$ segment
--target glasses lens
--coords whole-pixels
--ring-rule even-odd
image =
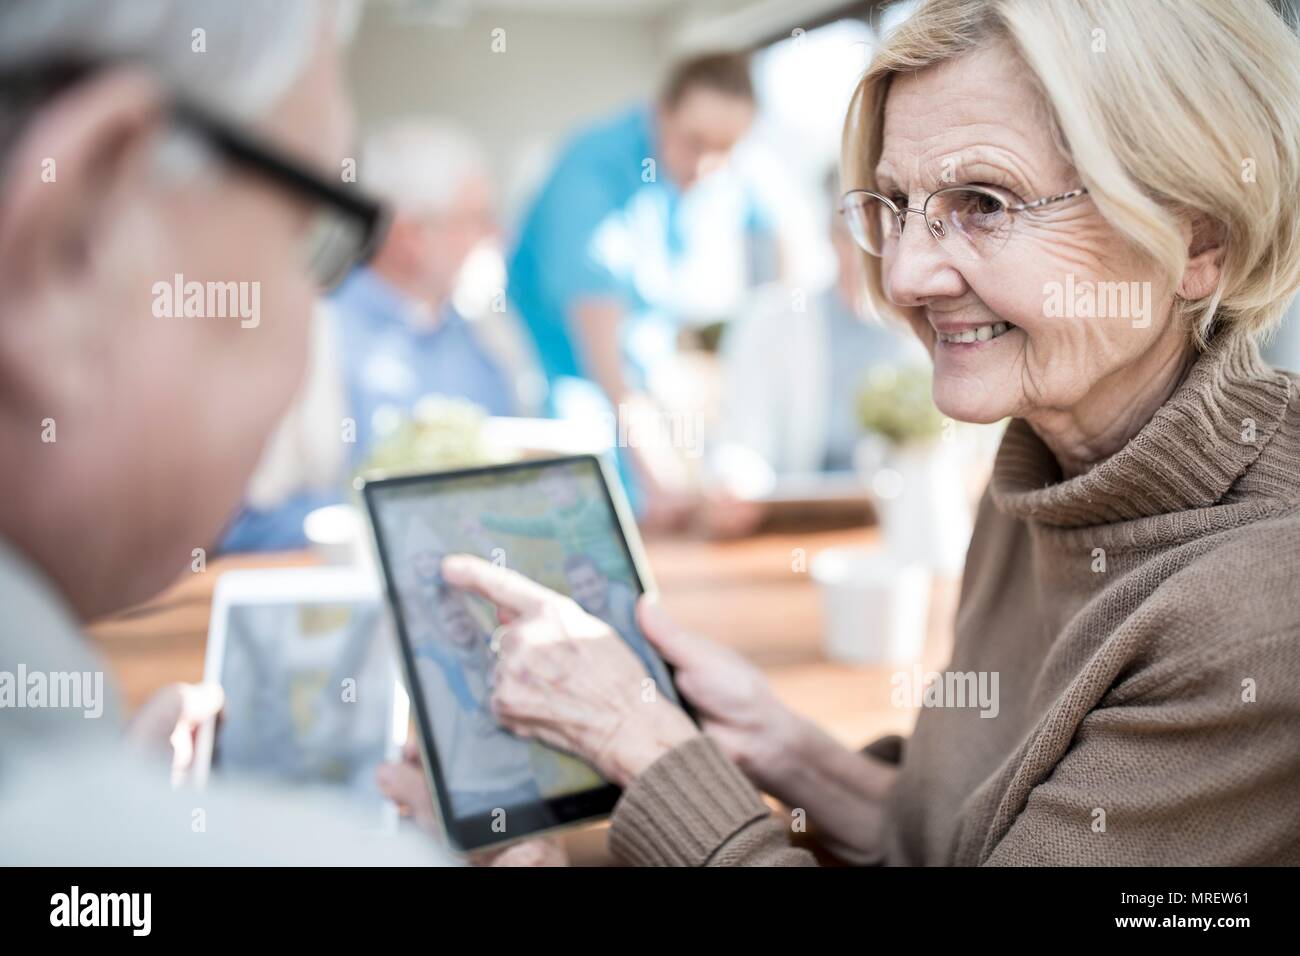
[[[864,191],[856,191],[848,194],[844,199],[841,207],[850,233],[859,246],[873,256],[882,256],[890,245],[898,240],[899,233],[899,221],[892,207],[880,197]]]
[[[316,215],[304,240],[304,257],[312,278],[322,291],[329,291],[336,287],[364,257],[366,238],[364,228],[357,220],[333,213],[329,210],[321,210]]]
[[[941,243],[948,254],[962,259],[988,259],[1004,247],[1013,227],[1007,199],[992,190],[979,187],[953,187],[933,193],[926,207],[927,225],[931,233]]]

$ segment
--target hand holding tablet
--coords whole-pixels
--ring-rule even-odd
[[[609,625],[583,610],[575,601],[545,588],[511,570],[468,555],[452,555],[443,561],[443,578],[455,588],[469,591],[493,603],[505,624],[495,635],[500,644],[494,684],[495,715],[505,728],[521,736],[534,737],[558,749],[581,756],[609,781],[623,787],[665,751],[699,732],[672,698],[659,695],[639,658]]]
[[[453,847],[468,851],[606,815],[618,800],[619,787],[654,754],[697,731],[681,707],[670,669],[638,629],[637,600],[649,582],[635,529],[617,485],[610,482],[599,459],[589,455],[366,482],[364,490],[394,617],[425,763],[443,827]]]

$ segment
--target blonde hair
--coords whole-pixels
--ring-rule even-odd
[[[1216,235],[1224,247],[1220,280],[1211,295],[1192,301],[1175,299],[1175,317],[1202,348],[1214,327],[1259,337],[1276,328],[1300,279],[1300,40],[1265,0],[1142,0],[927,0],[883,42],[853,95],[844,127],[844,188],[874,188],[874,170],[881,153],[885,101],[893,76],[914,72],[1002,39],[1010,43],[1035,77],[1056,123],[1053,131],[1104,218],[1169,273],[1176,286],[1186,266],[1187,246],[1178,229],[1179,221],[1190,223],[1199,235]],[[898,315],[884,297],[879,259],[867,257],[867,287],[873,305],[884,315]]]

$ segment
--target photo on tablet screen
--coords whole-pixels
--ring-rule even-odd
[[[644,586],[596,458],[585,457],[369,483],[365,490],[413,682],[432,733],[439,789],[446,802],[443,819],[454,837],[455,823],[513,808],[529,808],[523,815],[534,829],[569,822],[568,816],[608,811],[617,793],[586,763],[540,743],[516,737],[498,726],[490,711],[491,635],[498,623],[490,604],[445,586],[440,575],[441,558],[450,553],[471,553],[504,565],[576,601],[590,613],[608,623],[639,657],[656,691],[678,701],[668,668],[642,635],[635,621],[635,603]]]
[[[405,715],[405,694],[399,702],[389,616],[379,594],[330,598],[327,593],[303,594],[302,581],[329,588],[329,571],[298,570],[262,572],[264,580],[251,578],[260,572],[234,572],[238,580],[225,582],[211,633],[206,678],[221,683],[226,699],[220,720],[201,733],[198,751],[213,775],[259,778],[302,787],[321,788],[342,797],[382,824],[388,808],[374,781],[377,766],[395,756],[395,706]]]

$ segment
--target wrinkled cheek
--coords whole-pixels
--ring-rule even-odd
[[[1032,255],[1012,255],[1009,250],[996,264],[996,268],[968,278],[975,293],[993,315],[1020,328],[1025,334],[1031,337],[1050,329],[1056,321],[1049,314],[1050,290],[1062,281],[1064,272],[1050,264],[1048,257]]]

